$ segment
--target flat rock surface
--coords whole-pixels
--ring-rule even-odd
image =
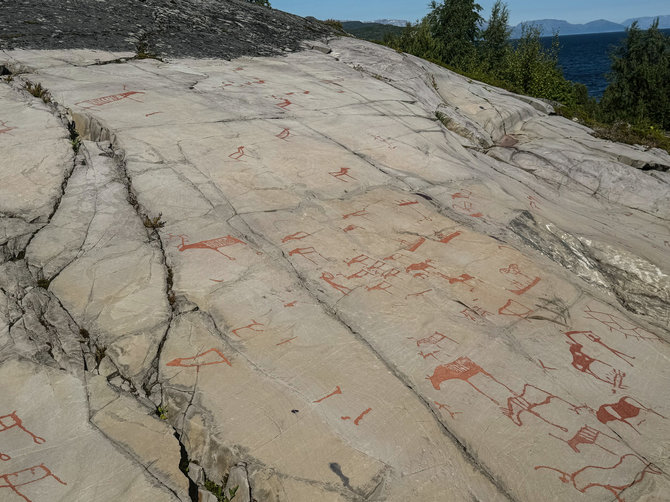
[[[0,63],[16,74],[0,87],[0,156],[0,191],[0,378],[8,390],[0,398],[0,498],[8,500],[194,500],[207,500],[205,485],[238,490],[237,501],[665,501],[670,489],[670,260],[670,186],[662,173],[670,164],[668,154],[594,139],[586,128],[556,116],[547,104],[474,82],[419,59],[354,39],[334,39],[282,58],[132,60],[129,53],[86,50],[16,50],[0,53]],[[40,82],[51,93],[51,105],[23,91],[24,81]]]

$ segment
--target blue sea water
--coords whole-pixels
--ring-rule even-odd
[[[564,76],[569,80],[586,85],[592,97],[601,98],[608,84],[606,74],[610,72],[611,62],[609,54],[613,47],[620,44],[626,37],[626,32],[618,32],[614,33],[606,33],[579,35],[559,36],[561,49],[559,55],[559,63],[563,70]],[[542,41],[547,48],[551,47],[552,37],[543,37]],[[665,33],[670,35],[670,29],[660,30]]]

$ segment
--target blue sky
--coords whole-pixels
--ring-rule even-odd
[[[669,0],[644,0],[640,1],[622,0],[565,0],[557,1],[527,0],[506,0],[511,13],[511,25],[523,21],[548,18],[563,19],[573,23],[581,23],[602,18],[617,22],[633,17],[660,15],[670,14]],[[396,19],[404,19],[414,21],[424,16],[428,10],[429,0],[271,0],[271,4],[275,8],[303,16],[312,16],[322,19],[332,18],[354,20],[371,20],[383,18]],[[484,8],[484,17],[488,16],[489,11],[495,0],[478,0]]]

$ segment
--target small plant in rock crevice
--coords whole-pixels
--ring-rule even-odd
[[[158,406],[156,412],[157,416],[162,420],[167,420],[168,418],[168,412],[166,407],[162,406]]]
[[[165,222],[162,219],[162,213],[159,213],[159,215],[152,218],[145,214],[143,223],[145,227],[149,229],[156,230],[165,226]]]
[[[239,489],[239,485],[233,488],[228,490],[228,494],[225,493],[225,487],[224,489],[225,482],[221,485],[220,485],[209,479],[205,478],[204,486],[206,490],[215,495],[218,502],[230,502],[234,499],[236,494]]]
[[[42,99],[43,102],[47,104],[51,103],[52,100],[50,92],[46,89],[39,83],[36,84],[30,81],[26,81],[25,88],[29,93],[35,97]]]

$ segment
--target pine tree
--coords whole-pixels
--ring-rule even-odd
[[[460,68],[466,68],[472,64],[476,56],[475,42],[479,37],[479,26],[482,20],[479,13],[483,8],[472,0],[445,0],[440,4],[433,0],[430,5],[432,10],[427,17],[427,22],[430,27],[432,36],[439,45],[440,58],[445,64]]]
[[[508,25],[509,17],[509,11],[507,5],[500,0],[497,0],[493,7],[486,29],[482,33],[482,39],[480,44],[480,48],[483,62],[488,70],[496,72],[504,63],[505,57],[509,49],[509,45],[511,29]]]

